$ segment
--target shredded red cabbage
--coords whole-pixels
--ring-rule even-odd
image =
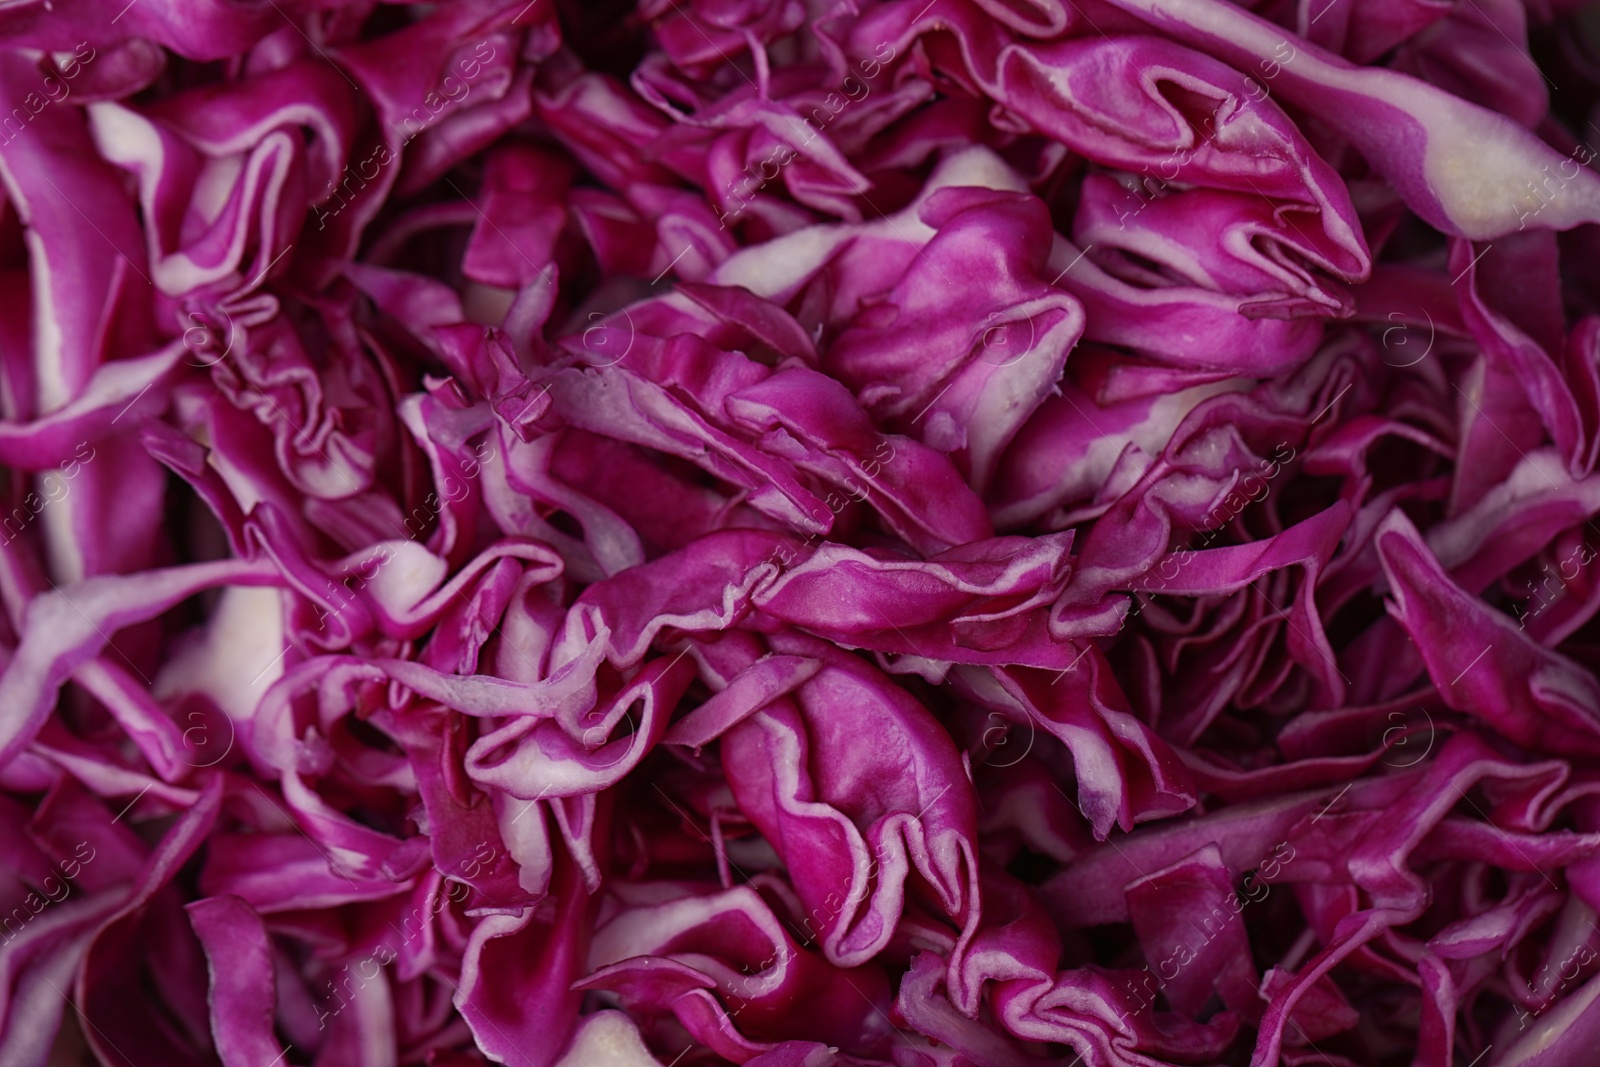
[[[1600,10],[1567,0],[448,0],[15,0],[0,16],[0,1067],[852,1067],[1589,1067],[1600,1062],[1600,323]]]

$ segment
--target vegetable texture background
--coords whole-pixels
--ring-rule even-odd
[[[1205,1067],[1588,1067],[1600,1061],[1600,244],[1600,16],[1560,0],[448,0],[16,0],[0,12],[0,1067],[472,1067]]]

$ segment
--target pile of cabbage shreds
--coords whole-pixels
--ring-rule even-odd
[[[1163,1067],[1593,1067],[1600,1052],[1600,172],[1600,22],[1565,0],[531,0],[388,4],[365,0],[18,0],[0,18],[0,1067],[655,1067]]]

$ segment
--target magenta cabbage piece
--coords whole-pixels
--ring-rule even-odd
[[[1587,1067],[1600,1062],[1600,178],[1600,20],[1573,0],[688,0],[423,3],[17,0],[0,13],[0,1067],[1275,1067]]]

